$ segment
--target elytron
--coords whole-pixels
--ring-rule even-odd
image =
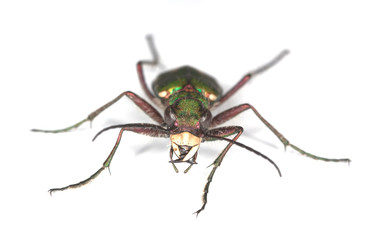
[[[254,153],[270,162],[277,170],[281,177],[281,172],[276,164],[268,157],[254,149],[237,141],[244,129],[240,126],[220,126],[244,111],[251,110],[275,135],[281,141],[285,148],[289,147],[310,158],[323,161],[342,162],[350,162],[350,159],[337,159],[320,157],[305,151],[290,142],[264,118],[259,113],[252,105],[246,103],[233,107],[213,116],[211,111],[226,101],[250,80],[257,75],[272,67],[289,53],[286,49],[269,62],[243,76],[230,90],[223,94],[222,89],[214,78],[201,71],[189,66],[184,66],[170,71],[164,72],[157,77],[152,84],[152,90],[147,86],[143,69],[144,65],[159,65],[159,56],[154,44],[152,36],[147,36],[147,40],[152,56],[152,60],[141,60],[136,63],[139,80],[143,90],[151,102],[165,112],[163,114],[147,101],[131,91],[125,91],[111,101],[89,114],[87,118],[67,128],[56,130],[49,130],[31,129],[35,132],[56,133],[66,132],[74,129],[86,122],[92,122],[97,116],[124,96],[128,98],[135,104],[147,115],[156,122],[156,124],[142,123],[125,124],[110,126],[105,128],[95,135],[94,140],[103,132],[112,129],[120,129],[116,143],[100,169],[83,181],[60,188],[53,188],[49,190],[50,194],[56,191],[61,191],[71,188],[78,188],[88,183],[94,179],[104,170],[109,167],[121,140],[124,130],[153,137],[170,138],[171,145],[169,153],[170,162],[177,173],[176,163],[185,163],[190,164],[183,173],[187,173],[196,162],[201,142],[222,140],[228,143],[211,165],[212,169],[208,177],[203,191],[201,208],[194,213],[198,215],[206,207],[210,184],[216,171],[221,164],[225,156],[232,145],[236,145]]]

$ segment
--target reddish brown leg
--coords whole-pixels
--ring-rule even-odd
[[[260,120],[275,134],[284,145],[285,149],[288,146],[292,147],[293,149],[306,156],[316,160],[328,161],[339,162],[350,162],[350,160],[348,159],[335,159],[320,157],[307,152],[292,144],[277,130],[266,120],[265,120],[253,106],[249,104],[243,104],[229,109],[216,115],[212,120],[211,126],[214,127],[219,125],[229,120],[237,115],[242,112],[243,112],[248,109],[251,109]]]
[[[63,191],[70,188],[77,188],[87,184],[96,178],[104,169],[109,168],[112,159],[119,145],[124,131],[129,131],[153,137],[165,137],[165,138],[169,137],[169,131],[159,126],[151,124],[123,124],[125,125],[113,126],[106,129],[115,128],[121,128],[116,142],[112,150],[107,158],[103,164],[103,166],[92,175],[88,178],[78,183],[69,185],[65,187],[59,188],[54,188],[49,190],[50,194],[56,191]]]
[[[239,138],[243,131],[243,128],[239,126],[230,126],[226,127],[222,127],[213,129],[208,131],[204,137],[204,141],[224,140],[230,142],[227,146],[217,158],[213,163],[213,168],[208,177],[207,182],[204,188],[203,199],[202,197],[203,203],[202,207],[194,213],[198,215],[204,209],[207,203],[207,197],[209,190],[210,183],[211,183],[216,170],[221,164],[225,155],[230,148],[233,144],[246,149],[267,160],[275,167],[281,177],[281,173],[277,165],[269,158],[263,154],[250,147],[236,141]],[[232,139],[225,138],[234,134],[238,134]]]
[[[194,213],[198,216],[199,213],[203,210],[204,210],[207,203],[207,196],[209,191],[209,187],[214,175],[216,170],[221,164],[226,154],[235,141],[239,138],[243,131],[243,128],[238,126],[235,126],[231,127],[225,127],[209,130],[206,134],[210,136],[207,139],[207,141],[217,140],[213,137],[221,136],[219,137],[224,137],[236,134],[236,135],[228,145],[223,150],[213,163],[213,167],[207,179],[207,181],[203,191],[203,195],[202,198],[203,204],[201,208]]]
[[[159,62],[160,59],[154,43],[152,35],[147,35],[146,40],[147,38],[148,45],[152,55],[152,60],[142,60],[138,61],[137,65],[137,71],[140,82],[145,93],[151,101],[152,101],[156,104],[159,105],[160,103],[157,97],[155,97],[151,91],[147,86],[143,71],[143,65],[150,65],[154,66],[159,65],[160,61]]]
[[[124,96],[128,97],[130,99],[144,112],[155,121],[161,125],[164,123],[164,120],[159,112],[150,104],[136,94],[130,91],[127,91],[122,93],[114,99],[90,114],[89,114],[87,118],[69,127],[63,129],[53,130],[47,130],[33,129],[31,130],[36,132],[55,133],[66,132],[78,127],[82,124],[88,121],[92,122],[99,114],[109,107],[115,103]]]
[[[288,50],[284,50],[272,60],[264,65],[248,73],[233,87],[226,93],[225,93],[217,103],[215,103],[213,107],[219,106],[221,104],[227,100],[233,95],[250,80],[255,76],[259,74],[264,72],[272,67],[290,52]]]

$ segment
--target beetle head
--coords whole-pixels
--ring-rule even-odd
[[[167,108],[164,115],[166,123],[170,132],[171,148],[171,158],[172,162],[183,162],[196,163],[197,152],[199,148],[204,133],[209,128],[212,116],[209,110],[205,109],[200,101],[196,99],[187,98],[176,101],[177,102]],[[174,160],[172,159],[173,152],[178,159]]]

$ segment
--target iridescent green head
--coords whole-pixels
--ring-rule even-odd
[[[168,126],[170,132],[171,146],[171,156],[174,152],[178,159],[176,162],[186,162],[195,163],[197,154],[203,135],[210,126],[212,117],[210,111],[205,108],[201,100],[189,97],[182,97],[184,98],[179,98],[165,110],[165,122]]]
[[[171,159],[174,152],[178,159],[171,161],[176,162],[186,162],[195,163],[196,158],[200,143],[204,134],[210,126],[211,120],[211,114],[209,110],[213,103],[217,101],[222,94],[222,90],[214,78],[194,68],[188,66],[184,66],[174,70],[160,74],[153,83],[152,87],[155,94],[163,104],[167,107],[165,113],[165,121],[170,132],[171,144]]]
[[[198,137],[202,137],[201,134],[209,128],[211,119],[211,114],[209,110],[205,107],[203,102],[199,99],[186,96],[187,97],[178,98],[173,104],[168,107],[165,112],[165,122],[169,125],[169,129],[173,134],[182,132],[186,131]],[[185,95],[186,92],[183,92],[182,95]]]

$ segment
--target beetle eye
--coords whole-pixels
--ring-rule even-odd
[[[167,108],[166,109],[164,114],[165,122],[169,125],[167,126],[172,126],[176,121],[177,118],[172,108],[173,107],[169,107]]]
[[[201,127],[206,129],[210,127],[211,122],[212,118],[211,112],[208,110],[206,110],[201,117],[199,122],[200,122]]]

